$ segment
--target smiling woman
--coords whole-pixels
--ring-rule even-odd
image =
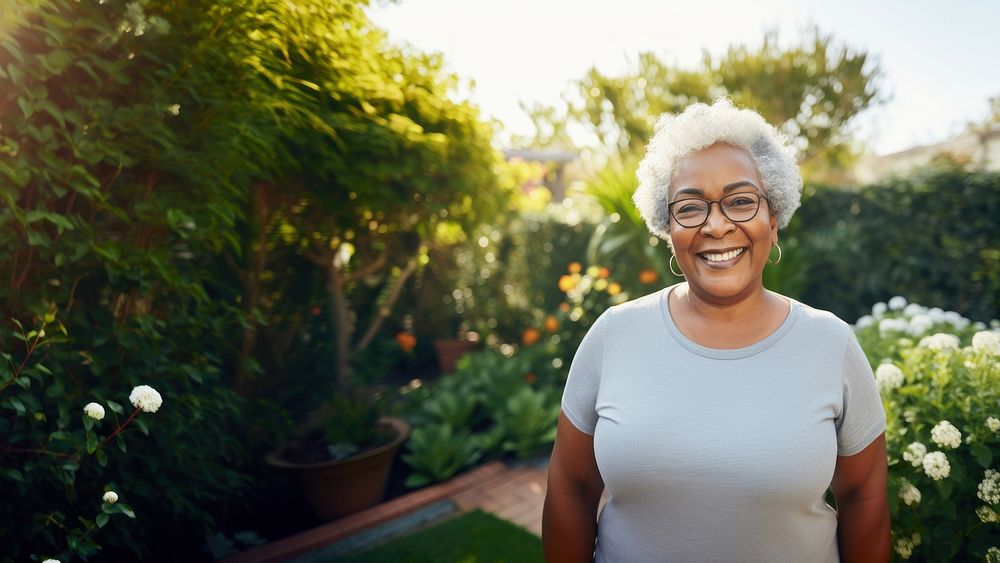
[[[640,184],[633,198],[651,231],[669,242],[685,282],[610,309],[596,321],[576,352],[564,393],[543,518],[543,543],[548,561],[733,560],[887,561],[890,533],[886,488],[885,417],[871,369],[850,327],[834,316],[763,288],[762,276],[779,233],[799,204],[802,183],[795,161],[775,129],[753,111],[736,109],[725,98],[711,105],[695,104],[679,115],[662,117],[639,170]],[[596,523],[598,500],[606,487],[609,500]],[[837,510],[825,503],[828,489],[835,495]]]

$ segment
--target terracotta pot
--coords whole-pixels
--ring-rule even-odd
[[[306,498],[315,515],[323,521],[334,520],[377,504],[384,497],[387,481],[394,457],[402,444],[408,438],[410,428],[406,421],[393,417],[381,417],[377,423],[392,426],[398,435],[389,443],[344,459],[313,463],[294,463],[281,458],[279,451],[266,455],[266,463],[290,471],[295,475]]]
[[[437,354],[439,365],[444,373],[453,373],[455,370],[455,364],[462,356],[471,351],[479,348],[480,344],[478,341],[460,340],[449,340],[440,339],[433,341]]]

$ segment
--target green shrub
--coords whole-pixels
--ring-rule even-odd
[[[1000,332],[985,331],[957,314],[928,309],[896,297],[887,304],[878,304],[858,325],[858,337],[875,368],[887,417],[886,439],[889,468],[889,499],[892,516],[894,550],[898,558],[923,561],[980,560],[990,547],[1000,543],[1000,477],[995,471],[1000,451]]]

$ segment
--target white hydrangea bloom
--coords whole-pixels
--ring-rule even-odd
[[[961,445],[962,436],[960,431],[952,424],[948,420],[943,420],[933,427],[931,431],[931,438],[933,442],[942,447],[953,449]]]
[[[916,413],[911,409],[905,409],[903,413],[904,420],[908,423],[913,423],[916,419]]]
[[[147,385],[141,385],[134,388],[128,397],[133,406],[140,409],[144,412],[154,413],[159,409],[162,404],[162,396],[154,389]]]
[[[938,351],[950,351],[959,349],[960,341],[958,337],[952,334],[944,333],[937,333],[933,335],[923,337],[918,344],[920,347],[924,347]]]
[[[1000,548],[993,546],[987,550],[985,559],[986,563],[1000,563]]]
[[[878,366],[875,373],[875,377],[881,391],[884,392],[899,388],[904,383],[904,375],[901,369],[890,363],[885,363]]]
[[[1000,515],[998,513],[988,506],[981,506],[976,510],[976,514],[983,523],[1000,523]]]
[[[47,559],[42,562],[44,563],[60,563],[60,561],[55,559]]]
[[[905,560],[911,557],[914,546],[910,540],[906,538],[901,538],[896,541],[894,547],[895,550],[900,557]]]
[[[978,492],[976,496],[988,504],[996,504],[1000,503],[1000,473],[992,469],[987,469],[983,480],[978,486]]]
[[[1000,419],[993,417],[987,417],[986,424],[989,429],[994,432],[1000,432]]]
[[[980,331],[975,334],[972,339],[972,347],[975,351],[991,355],[1000,355],[1000,333],[989,331]]]
[[[922,463],[925,474],[929,477],[935,480],[940,480],[946,478],[950,475],[950,464],[945,454],[940,451],[936,451],[926,454],[923,458]]]
[[[859,330],[866,328],[873,325],[875,320],[873,316],[869,315],[865,315],[856,320],[855,327]]]
[[[903,314],[907,317],[912,317],[916,315],[925,313],[927,310],[927,308],[915,303],[909,303],[903,310]]]
[[[954,311],[947,311],[943,313],[943,318],[944,322],[948,323],[960,331],[969,325],[970,321]]]
[[[937,307],[933,307],[926,311],[926,315],[935,323],[940,323],[945,322],[944,313],[942,309]]]
[[[84,410],[85,415],[95,420],[102,420],[105,416],[105,410],[102,405],[92,402],[85,405]]]
[[[905,332],[909,329],[909,324],[905,319],[893,318],[884,318],[879,323],[879,330],[880,336],[885,337],[892,332]]]
[[[907,446],[907,449],[904,451],[903,456],[904,460],[911,463],[915,467],[921,467],[924,457],[927,453],[927,449],[925,445],[918,442],[914,442]]]
[[[917,314],[910,319],[907,330],[911,335],[916,336],[920,335],[930,330],[933,326],[933,322],[926,314]]]
[[[102,498],[103,502],[110,504],[114,504],[120,499],[116,492],[112,491],[108,491],[104,493]]]
[[[907,480],[903,479],[898,492],[899,497],[905,504],[909,506],[920,503],[922,495],[919,489]]]
[[[885,302],[878,302],[873,305],[872,309],[872,313],[875,318],[879,318],[884,315],[888,308]]]
[[[905,308],[907,304],[907,301],[905,297],[897,295],[889,299],[888,304],[888,308],[892,310],[901,310]]]

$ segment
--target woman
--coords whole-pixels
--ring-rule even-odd
[[[652,233],[669,241],[682,283],[610,309],[600,316],[581,343],[571,366],[550,465],[543,520],[543,543],[547,561],[887,561],[891,544],[886,488],[885,417],[871,370],[850,326],[831,315],[765,289],[761,277],[767,262],[780,260],[777,229],[786,226],[799,203],[802,180],[778,132],[753,111],[736,109],[723,98],[710,106],[696,103],[680,114],[662,116],[639,169],[640,184],[633,198]],[[610,495],[597,523],[597,507],[605,486]],[[836,511],[824,501],[828,488],[834,492]]]

